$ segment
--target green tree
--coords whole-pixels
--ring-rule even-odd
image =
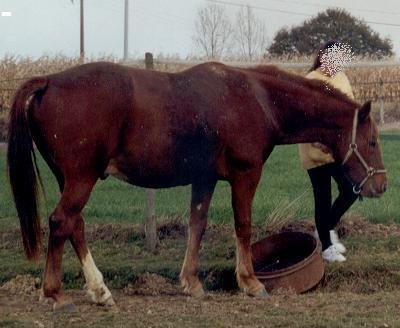
[[[319,48],[322,43],[332,39],[349,44],[356,55],[366,55],[375,56],[379,58],[393,55],[393,46],[390,38],[381,38],[379,34],[371,29],[364,21],[353,16],[345,10],[341,9],[327,9],[327,10],[310,19],[305,21],[300,25],[289,29],[283,28],[277,32],[270,47],[268,48],[268,52],[273,55],[292,54],[308,55],[313,53]]]

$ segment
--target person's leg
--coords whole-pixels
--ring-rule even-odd
[[[346,178],[343,167],[339,164],[336,163],[331,166],[331,174],[337,184],[338,188],[339,194],[332,206],[330,218],[328,225],[329,230],[335,229],[344,213],[347,211],[356,200],[358,196],[353,192],[353,186],[351,182]]]
[[[331,246],[331,242],[329,232],[329,228],[331,205],[331,182],[330,167],[331,163],[308,170],[313,189],[315,209],[315,220],[316,226],[322,246],[322,250],[324,250]]]

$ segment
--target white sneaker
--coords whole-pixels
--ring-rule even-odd
[[[332,263],[333,262],[342,262],[346,261],[346,258],[336,249],[334,245],[332,245],[326,249],[322,252],[322,258],[328,262]]]
[[[332,244],[334,245],[338,252],[342,253],[342,254],[346,252],[346,247],[340,242],[337,234],[335,230],[330,230],[330,239]]]
[[[337,234],[335,230],[330,230],[330,238],[331,242],[339,252],[343,254],[344,253],[347,251],[346,247],[340,242]],[[315,229],[313,234],[316,240],[320,242],[319,235],[317,229]]]

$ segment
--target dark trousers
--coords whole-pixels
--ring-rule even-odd
[[[315,220],[316,226],[322,246],[322,251],[331,246],[329,231],[335,228],[338,224],[342,216],[350,207],[354,203],[358,196],[354,194],[352,189],[353,187],[350,181],[345,176],[342,166],[336,163],[331,163],[308,170],[313,189],[315,205]],[[337,183],[339,194],[332,205],[331,180],[332,176]]]

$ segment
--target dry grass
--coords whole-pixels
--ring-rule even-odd
[[[68,68],[82,63],[80,59],[58,55],[60,56],[50,57],[45,56],[35,60],[28,58],[13,56],[7,56],[0,60],[0,108],[6,109],[10,108],[11,100],[13,94],[20,84],[31,77],[59,72]],[[116,61],[116,59],[111,57],[103,57],[96,60]],[[5,114],[0,112],[0,116]]]
[[[382,99],[386,102],[391,102],[395,101],[399,102],[400,98],[400,64],[399,66],[383,67],[376,67],[372,68],[362,67],[349,70],[348,76],[354,88],[354,94],[357,99],[377,101]]]
[[[311,188],[309,187],[302,193],[297,197],[290,201],[286,199],[282,200],[278,204],[270,213],[265,220],[265,227],[266,231],[270,231],[273,232],[278,231],[286,225],[294,218],[298,208],[302,205],[301,201],[304,197],[310,190]]]

